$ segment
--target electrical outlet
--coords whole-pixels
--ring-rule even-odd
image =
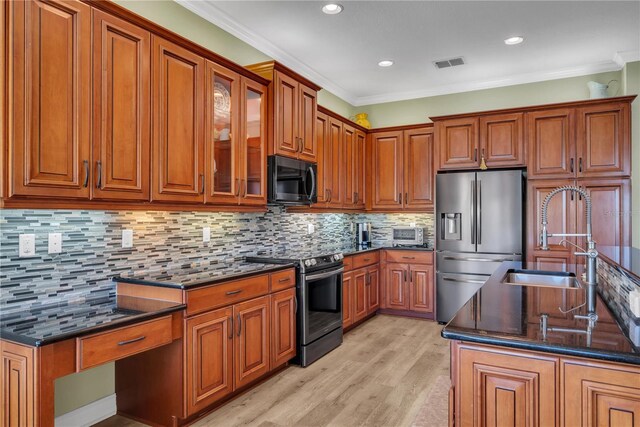
[[[48,253],[51,254],[57,254],[62,252],[62,234],[60,233],[49,233],[48,238]]]
[[[416,223],[415,222],[411,222],[413,223],[410,223],[410,227],[416,227]]]
[[[211,236],[211,228],[209,227],[204,227],[203,229],[203,233],[202,238],[204,243],[210,242]]]
[[[19,257],[35,257],[35,234],[19,234]]]
[[[133,230],[129,229],[125,229],[123,230],[122,231],[122,248],[132,248],[133,246]]]
[[[309,223],[307,227],[307,230],[308,234],[311,234],[315,232],[315,228],[314,224]]]
[[[350,224],[350,232],[353,233],[355,232],[355,225],[352,221]]]

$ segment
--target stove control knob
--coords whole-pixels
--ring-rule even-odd
[[[317,260],[316,259],[312,259],[310,260],[311,264],[312,265],[316,266],[315,265],[317,264]]]
[[[342,260],[344,257],[345,256],[341,253],[339,254],[337,254],[338,260]]]
[[[310,259],[309,261],[308,259],[304,261],[304,265],[308,267],[311,266],[312,263]]]

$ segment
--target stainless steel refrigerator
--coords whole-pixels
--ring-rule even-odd
[[[439,173],[436,178],[436,315],[438,322],[448,322],[456,313],[476,292],[503,261],[517,261],[522,259],[524,243],[524,210],[526,184],[523,170]]]

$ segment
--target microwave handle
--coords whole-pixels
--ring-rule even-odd
[[[311,201],[316,190],[316,182],[315,173],[312,165],[308,165],[307,173],[311,176],[311,180],[312,184],[310,193],[306,195],[306,185],[305,188],[305,193],[309,202],[311,202]]]

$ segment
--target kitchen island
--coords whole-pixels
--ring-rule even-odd
[[[585,314],[585,290],[582,286],[570,288],[524,286],[502,283],[509,270],[523,268],[521,263],[508,262],[503,264],[443,329],[442,336],[451,340],[451,359],[450,424],[458,426],[485,425],[515,425],[566,426],[585,425],[637,426],[640,419],[640,352],[637,344],[629,340],[629,329],[620,325],[599,294],[596,309],[598,320],[591,333],[587,334],[587,320],[574,318],[574,314]],[[542,317],[548,323],[546,334],[541,327]]]

